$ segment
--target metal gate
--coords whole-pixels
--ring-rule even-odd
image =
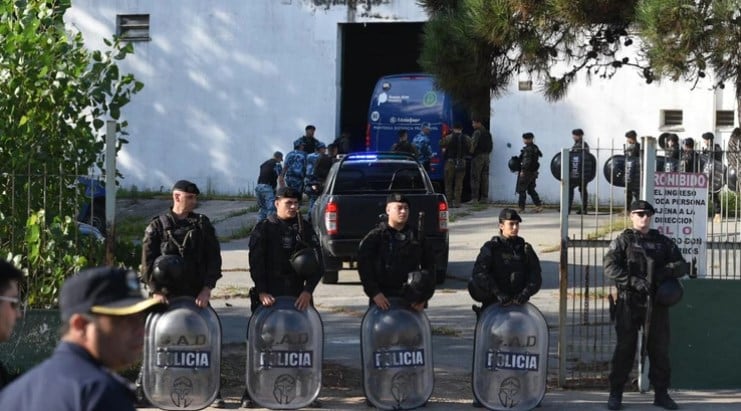
[[[616,296],[617,292],[612,281],[603,276],[603,259],[611,241],[625,229],[632,226],[627,212],[625,189],[606,184],[608,171],[603,165],[615,156],[623,153],[623,147],[600,148],[598,140],[597,148],[590,151],[596,158],[597,174],[593,182],[585,184],[594,191],[587,214],[569,216],[569,183],[570,161],[561,161],[561,223],[560,288],[558,345],[559,372],[558,382],[561,387],[606,387],[612,354],[616,341],[614,328],[610,321],[608,295]],[[741,218],[741,209],[736,195],[741,185],[735,178],[735,170],[739,169],[739,152],[725,152],[722,188],[716,195],[720,196],[720,209],[707,216],[696,215],[687,219],[706,218],[707,233],[704,237],[706,252],[704,267],[697,267],[700,278],[741,280]],[[640,198],[654,203],[657,164],[663,167],[665,146],[657,146],[657,139],[643,136],[640,175]],[[569,149],[563,149],[560,159],[569,159]],[[709,189],[705,204],[711,205],[713,195]],[[713,175],[714,169],[706,170],[706,175]],[[573,203],[580,201],[577,195]],[[579,166],[586,166],[583,160]]]

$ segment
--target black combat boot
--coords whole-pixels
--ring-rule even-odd
[[[653,404],[668,410],[676,410],[679,408],[675,401],[670,397],[666,389],[656,389],[655,392],[654,402]]]
[[[247,390],[248,389],[245,389],[242,396],[240,400],[240,404],[242,408],[256,408],[256,404],[254,402],[251,398]]]
[[[620,410],[621,408],[623,392],[618,390],[611,390],[610,393],[607,404],[607,408],[610,410]]]

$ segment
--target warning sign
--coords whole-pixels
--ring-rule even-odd
[[[657,172],[654,177],[654,200],[657,212],[653,217],[652,226],[662,233],[675,241],[686,261],[691,263],[691,274],[702,277],[706,275],[707,233],[707,211],[708,179],[706,175],[701,173]]]

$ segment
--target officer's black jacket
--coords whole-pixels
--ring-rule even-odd
[[[386,297],[392,296],[397,297],[402,295],[402,287],[408,277],[408,273],[422,269],[435,273],[434,256],[425,240],[419,238],[418,232],[408,224],[402,229],[398,231],[388,226],[387,222],[381,222],[378,226],[370,231],[361,242],[358,251],[358,269],[364,292],[371,298],[382,292]]]
[[[684,261],[681,252],[673,240],[661,234],[656,229],[650,229],[645,235],[633,229],[627,229],[613,240],[604,258],[604,269],[605,275],[614,280],[619,291],[630,290],[631,277],[646,278],[648,269],[645,259],[640,251],[641,248],[654,262],[654,284],[656,284],[664,277],[667,264]]]
[[[322,271],[318,271],[309,278],[303,278],[298,275],[290,263],[290,256],[297,251],[307,247],[314,248],[321,260],[321,252],[318,239],[310,223],[302,219],[303,234],[299,232],[298,218],[282,220],[274,214],[256,224],[250,236],[249,243],[249,259],[251,276],[255,284],[255,288],[258,293],[266,293],[276,296],[287,296],[298,297],[303,290],[312,293],[322,276]]]
[[[267,160],[260,165],[260,170],[258,178],[258,184],[265,184],[270,185],[274,190],[277,186],[278,173],[277,175],[276,171],[276,164],[279,162],[274,158],[272,158]]]
[[[490,292],[492,296],[504,294],[511,299],[521,294],[533,295],[539,291],[542,281],[540,262],[531,245],[519,237],[507,239],[501,236],[494,236],[482,246],[473,267],[472,279],[480,289]]]
[[[192,212],[183,220],[176,219],[171,210],[162,216],[167,220],[172,236],[176,242],[182,245],[182,252],[173,241],[169,241],[160,215],[152,219],[146,229],[143,241],[141,274],[144,282],[151,285],[154,260],[161,255],[168,254],[181,255],[185,261],[186,267],[186,277],[182,288],[176,295],[188,295],[196,297],[205,286],[213,289],[221,275],[221,266],[222,262],[219,243],[213,226],[208,218],[204,215]],[[184,237],[189,230],[191,233],[186,241]]]
[[[521,170],[527,172],[537,171],[539,168],[539,158],[543,156],[537,145],[530,143],[532,144],[526,144],[521,150],[520,156],[521,164]]]
[[[680,154],[680,159],[679,172],[697,172],[699,169],[699,158],[694,150],[687,151],[683,149]]]

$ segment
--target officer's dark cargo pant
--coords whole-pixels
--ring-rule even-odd
[[[609,379],[611,391],[617,391],[622,392],[630,372],[633,367],[637,344],[638,330],[644,325],[645,313],[646,309],[632,304],[626,304],[626,298],[618,298],[615,325],[617,337],[617,344],[612,358]],[[670,331],[669,314],[668,308],[658,305],[653,306],[647,350],[650,363],[649,372],[649,378],[656,392],[668,389],[670,385],[671,372],[669,356]]]

